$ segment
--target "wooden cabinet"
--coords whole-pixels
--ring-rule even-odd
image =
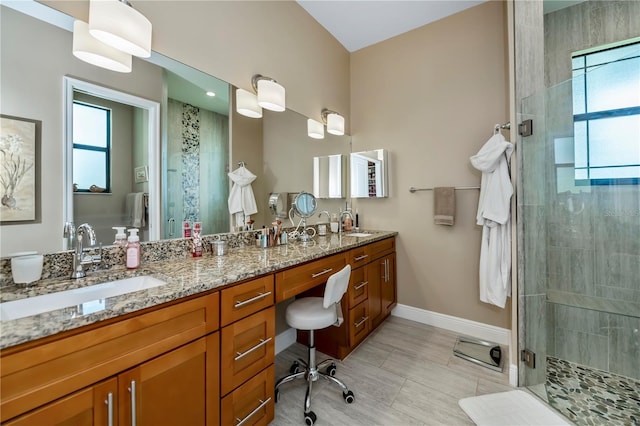
[[[343,359],[375,329],[390,313],[396,303],[395,254],[395,238],[389,238],[355,248],[348,252],[347,258],[351,265],[352,269],[348,290],[342,301],[342,308],[345,321],[340,327],[329,327],[315,332],[315,340],[318,350],[336,358]],[[300,296],[314,296],[322,296],[325,287],[317,285]],[[308,341],[307,332],[298,331],[298,341],[304,344]]]
[[[118,375],[118,389],[119,425],[205,425],[217,425],[219,421],[219,333],[216,332],[165,354]]]
[[[367,273],[369,281],[369,296],[368,300],[370,329],[374,329],[389,315],[392,309],[396,304],[395,259],[395,252],[379,258],[367,265]]]
[[[222,321],[225,326],[221,329],[221,397],[221,424],[226,425],[237,424],[239,420],[246,419],[246,424],[258,425],[267,425],[274,417],[274,397],[275,319],[274,292],[274,277],[271,275],[241,284],[222,291],[221,304]]]
[[[70,425],[88,425],[102,426],[115,425],[117,417],[117,378],[112,378],[74,393],[36,410],[5,423],[6,426],[25,426],[42,425],[61,426]]]

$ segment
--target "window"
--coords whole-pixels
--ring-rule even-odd
[[[588,53],[574,55],[572,59],[573,77],[573,98],[575,173],[576,185],[640,184],[640,42]]]
[[[74,101],[73,108],[73,178],[75,192],[90,192],[90,188],[94,188],[93,192],[110,192],[110,158],[111,136],[111,110],[101,107]]]

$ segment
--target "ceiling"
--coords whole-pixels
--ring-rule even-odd
[[[488,0],[330,0],[296,0],[310,15],[328,31],[350,52],[355,51],[414,29],[477,5]],[[544,13],[549,13],[562,8],[571,6],[585,0],[544,0]]]

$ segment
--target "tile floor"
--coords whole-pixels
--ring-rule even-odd
[[[469,425],[473,424],[458,405],[458,400],[464,397],[512,390],[508,383],[508,372],[499,373],[454,356],[452,351],[457,337],[455,333],[396,317],[390,317],[372,335],[344,360],[338,364],[336,377],[341,378],[355,394],[356,399],[353,404],[346,404],[339,388],[325,381],[316,381],[312,399],[312,409],[317,415],[316,425]],[[304,425],[303,410],[305,390],[305,381],[298,380],[281,386],[280,400],[275,407],[275,418],[271,425]],[[296,343],[276,356],[276,379],[287,374],[291,362],[299,357],[306,358],[306,348]],[[319,354],[318,361],[327,358]]]

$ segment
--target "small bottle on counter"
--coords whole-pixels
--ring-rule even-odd
[[[202,257],[203,246],[201,236],[201,222],[195,222],[193,229],[193,235],[192,240],[193,244],[192,253],[193,257]]]
[[[115,241],[114,239],[113,245],[121,247],[123,247],[127,246],[127,236],[125,231],[127,227],[112,227],[112,229],[116,230]]]
[[[128,241],[126,248],[126,267],[129,269],[135,269],[140,266],[141,250],[139,242],[138,229],[133,228],[128,230],[129,234]]]
[[[336,213],[333,213],[331,219],[330,226],[332,234],[333,233],[338,233],[339,231],[339,226],[340,226],[337,215]]]
[[[359,232],[360,228],[359,217],[358,210],[356,207],[355,212],[355,222],[354,227],[355,225],[355,231],[358,232]]]

